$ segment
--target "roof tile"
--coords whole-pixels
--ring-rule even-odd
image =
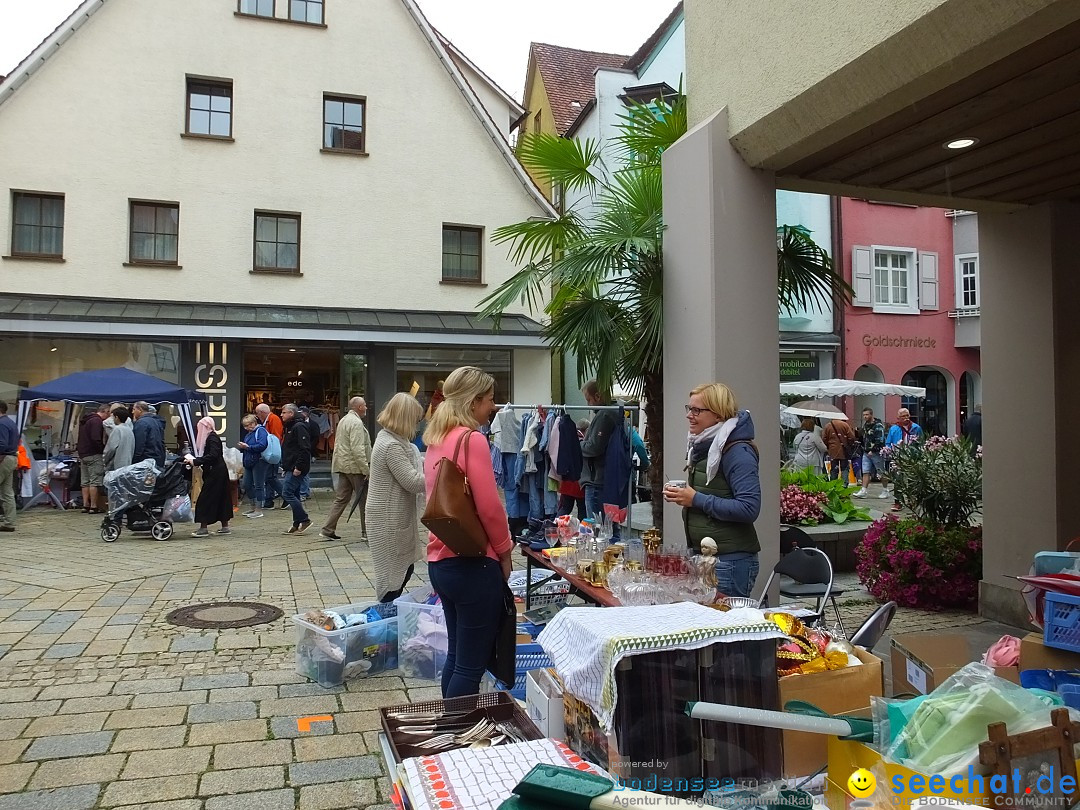
[[[595,97],[595,85],[594,74],[597,68],[622,68],[628,59],[627,55],[622,55],[582,50],[535,42],[531,46],[532,54],[543,79],[559,136],[565,135],[584,106]]]

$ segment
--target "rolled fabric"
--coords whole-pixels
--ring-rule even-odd
[[[989,647],[982,660],[983,664],[993,667],[1006,667],[1017,666],[1019,662],[1020,648],[1021,642],[1019,638],[1009,635],[1005,635]]]

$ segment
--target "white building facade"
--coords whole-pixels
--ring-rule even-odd
[[[241,415],[260,402],[302,401],[335,413],[354,394],[365,394],[376,408],[397,391],[415,387],[422,399],[457,365],[475,363],[495,374],[501,397],[544,402],[550,397],[549,357],[536,322],[508,315],[497,332],[475,316],[477,303],[515,271],[489,237],[500,226],[552,211],[512,154],[508,136],[525,111],[430,26],[413,0],[184,0],[88,0],[0,85],[0,224],[6,230],[0,267],[0,399],[64,373],[128,364],[192,388],[212,391],[220,431],[234,435]]]

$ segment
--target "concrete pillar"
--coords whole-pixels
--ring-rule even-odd
[[[1080,512],[1075,507],[1076,493],[1080,491],[1080,472],[1070,438],[1076,431],[1075,407],[1080,396],[1080,352],[1076,349],[1074,308],[1080,297],[1080,258],[1075,250],[1073,235],[1080,206],[1055,202],[1008,214],[980,214],[979,243],[982,302],[982,400],[984,408],[984,576],[980,591],[980,611],[985,616],[1020,626],[1027,615],[1018,595],[1019,584],[1006,576],[1027,573],[1036,551],[1059,549],[1080,533]]]
[[[761,545],[761,583],[779,557],[779,461],[776,263],[775,183],[773,174],[749,168],[728,142],[727,110],[721,110],[694,128],[664,155],[665,276],[664,281],[665,359],[664,379],[665,401],[664,449],[666,475],[680,476],[686,454],[687,426],[683,408],[690,389],[699,383],[719,381],[731,386],[741,407],[749,409],[754,418],[761,457],[762,512],[756,526]],[[665,508],[666,542],[681,545],[684,540],[679,509]]]

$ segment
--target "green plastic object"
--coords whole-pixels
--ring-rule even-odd
[[[784,710],[789,713],[828,718],[841,719],[847,722],[851,727],[852,733],[842,738],[855,741],[873,742],[874,732],[872,719],[853,717],[845,715],[832,715],[825,712],[813,704],[805,701],[789,701],[784,706]]]
[[[549,810],[553,808],[566,808],[570,810],[587,810],[593,800],[612,791],[613,785],[609,779],[590,773],[552,765],[541,764],[533,767],[514,788],[515,795],[500,804],[500,810]]]

